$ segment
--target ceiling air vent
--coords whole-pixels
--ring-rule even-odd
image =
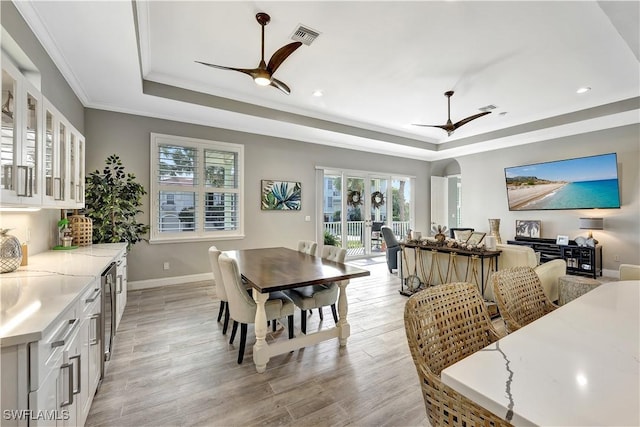
[[[493,110],[497,108],[495,105],[489,105],[479,108],[480,111],[485,112]]]
[[[291,39],[295,41],[299,41],[306,45],[310,45],[320,34],[320,33],[305,26],[299,25],[292,34]]]

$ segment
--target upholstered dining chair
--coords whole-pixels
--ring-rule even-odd
[[[216,290],[216,294],[220,300],[220,306],[217,319],[219,323],[224,314],[223,330],[221,333],[226,334],[228,328],[229,318],[228,302],[221,271],[220,272],[219,259],[221,253],[215,246],[211,246],[208,250],[210,262],[213,274]]]
[[[551,302],[545,294],[539,277],[531,267],[520,266],[500,270],[492,274],[492,284],[495,298],[500,313],[505,323],[506,329],[509,333],[514,331],[555,310],[557,306]]]
[[[389,271],[391,274],[393,269],[398,269],[397,259],[397,255],[401,248],[400,244],[396,238],[391,228],[387,226],[382,226],[381,231],[386,247],[386,259]]]
[[[219,256],[219,263],[226,292],[228,299],[228,307],[231,317],[234,321],[230,342],[233,343],[236,334],[238,323],[240,324],[241,333],[239,351],[237,360],[238,364],[242,363],[245,349],[248,324],[255,323],[255,317],[257,308],[257,304],[248,294],[245,287],[242,282],[237,261],[224,255]],[[270,293],[269,299],[265,304],[266,317],[268,321],[274,321],[287,317],[289,338],[293,338],[293,331],[294,321],[293,317],[294,309],[294,303],[281,292]]]
[[[298,248],[296,249],[300,252],[310,255],[316,255],[317,247],[317,243],[313,241],[307,240],[300,240],[298,243]]]
[[[624,264],[619,265],[619,280],[640,280],[640,265]]]
[[[320,319],[323,320],[323,306],[330,305],[335,323],[337,324],[338,318],[335,304],[338,296],[339,290],[337,283],[331,283],[327,285],[312,285],[283,291],[301,310],[301,331],[306,334],[306,330],[307,310],[311,311],[316,307],[319,311]],[[332,261],[343,263],[346,256],[346,249],[328,245],[323,247],[322,258]]]
[[[511,424],[473,402],[441,382],[441,371],[449,366],[498,340],[500,336],[492,324],[484,302],[476,285],[468,283],[451,283],[431,287],[413,294],[406,303],[404,314],[405,330],[410,351],[420,382],[427,415],[432,426],[510,426]]]

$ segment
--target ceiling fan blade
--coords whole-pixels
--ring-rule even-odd
[[[248,75],[252,77],[254,77],[256,73],[259,69],[246,69],[231,67],[222,66],[214,64],[207,63],[199,61],[194,61],[194,62],[207,66],[218,69],[235,71],[243,73]]]
[[[471,121],[483,116],[491,113],[490,111],[486,111],[486,112],[479,113],[475,115],[473,115],[459,121],[452,126],[454,130],[458,128]]]
[[[414,127],[415,126],[419,126],[432,128],[436,128],[444,130],[450,135],[452,134],[454,130],[453,126],[449,124],[443,125],[422,125],[418,123],[412,123]]]
[[[272,77],[270,85],[280,90],[284,93],[288,95],[291,93],[290,89],[286,84],[279,80]]]
[[[298,48],[303,44],[300,42],[293,42],[282,47],[275,52],[271,57],[267,66],[267,70],[272,74],[274,74],[281,64]]]

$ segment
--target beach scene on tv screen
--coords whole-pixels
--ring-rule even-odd
[[[613,152],[610,154],[505,168],[505,172],[509,210],[583,209],[590,208],[620,208],[616,156]]]

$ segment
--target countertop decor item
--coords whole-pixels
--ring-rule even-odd
[[[7,234],[11,229],[0,229],[0,273],[7,273],[16,270],[20,265],[22,261],[22,248],[18,239],[14,236]]]
[[[499,229],[500,227],[500,219],[498,218],[496,219],[489,219],[490,231],[489,236],[491,236],[495,237],[496,243],[501,244],[502,242]]]
[[[91,218],[88,218],[84,215],[79,215],[76,210],[74,214],[69,217],[70,225],[71,229],[71,233],[73,240],[72,244],[78,246],[87,246],[92,244],[92,234],[93,224]]]
[[[129,247],[144,238],[144,234],[149,230],[149,226],[136,221],[136,215],[143,213],[140,208],[142,204],[142,196],[146,194],[144,187],[136,181],[135,175],[131,173],[125,173],[124,167],[118,155],[114,154],[106,158],[106,165],[102,172],[96,170],[86,176],[85,209],[84,214],[93,221],[93,243],[108,243],[127,242]]]

